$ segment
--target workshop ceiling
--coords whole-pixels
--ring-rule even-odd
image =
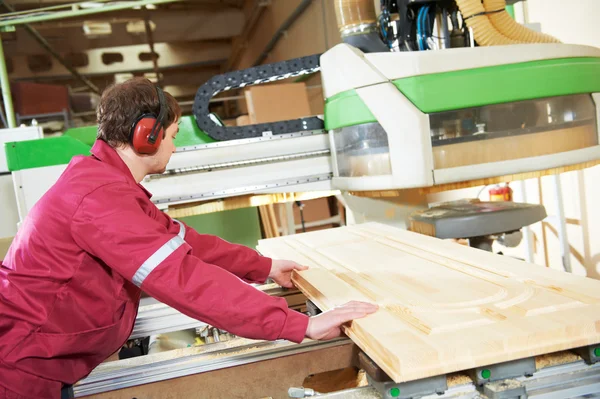
[[[200,85],[213,75],[222,72],[232,56],[232,41],[243,32],[249,15],[253,13],[252,7],[267,7],[269,2],[250,0],[196,0],[192,1],[177,1],[149,6],[139,9],[128,9],[30,24],[64,60],[101,90],[107,85],[133,75],[155,78],[157,68],[162,78],[160,83],[180,98],[190,98]],[[79,92],[88,90],[84,83],[77,79],[63,66],[21,25],[17,25],[15,31],[1,33],[10,81],[29,81],[67,85]],[[10,0],[4,2],[17,11],[35,10],[44,7],[72,3],[72,1],[52,0]],[[96,7],[113,2],[102,1],[79,4],[83,8]],[[0,8],[3,15],[9,12],[3,3]]]

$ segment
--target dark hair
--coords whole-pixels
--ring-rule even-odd
[[[128,144],[130,132],[133,124],[139,116],[145,113],[153,113],[158,116],[159,110],[159,100],[155,85],[147,79],[139,77],[130,79],[122,83],[109,86],[103,93],[97,111],[98,128],[97,139],[104,141],[114,148]],[[181,109],[174,97],[167,92],[164,92],[167,109],[165,120],[165,130],[181,116]]]

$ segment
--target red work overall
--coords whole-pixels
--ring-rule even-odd
[[[102,141],[97,141],[90,156],[75,157],[53,187],[38,201],[26,218],[0,267],[0,385],[14,394],[35,398],[57,398],[63,384],[73,384],[86,376],[99,364],[120,348],[130,336],[137,313],[141,290],[188,315],[241,336],[266,340],[283,339],[299,342],[304,338],[308,317],[288,309],[285,299],[270,297],[251,286],[248,282],[263,282],[270,272],[271,260],[246,247],[229,243],[214,236],[200,234],[163,213],[150,200],[151,196],[134,178],[115,150]]]

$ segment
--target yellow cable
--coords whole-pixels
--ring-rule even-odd
[[[486,11],[489,12],[499,10],[504,10],[504,11],[486,14],[487,16],[496,30],[507,38],[523,43],[560,43],[559,40],[549,35],[534,31],[516,22],[505,10],[506,4],[505,0],[483,0],[483,5]]]
[[[526,43],[558,43],[559,41],[551,36],[534,31],[525,27],[514,21],[505,10],[506,5],[505,0],[483,0],[483,4],[478,0],[455,0],[467,25],[472,28],[475,40],[480,46],[503,45]],[[495,12],[498,10],[503,10],[505,11]]]
[[[489,19],[484,13],[486,12],[480,0],[455,0],[458,6],[463,18],[468,26],[472,28],[475,41],[481,46],[483,46],[517,44],[518,42],[509,38],[498,32]]]

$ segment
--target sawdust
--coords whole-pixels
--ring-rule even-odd
[[[462,385],[469,384],[473,382],[470,376],[465,373],[461,372],[456,372],[458,373],[453,373],[448,375],[447,378],[447,384],[449,388],[456,386]]]
[[[503,388],[512,389],[518,388],[523,385],[522,384],[521,382],[513,379],[508,379],[501,382],[500,383]]]
[[[579,356],[569,351],[564,351],[538,356],[536,358],[536,369],[538,370],[549,367],[559,365],[576,362],[583,359]]]
[[[245,348],[241,350],[236,351],[218,352],[210,354],[208,354],[205,358],[210,360],[225,357],[230,357],[249,353],[261,349],[261,347],[257,346],[252,346],[254,347]]]
[[[154,363],[166,361],[178,358],[181,359],[192,356],[202,354],[208,354],[222,351],[240,346],[250,345],[261,341],[237,337],[228,341],[204,345],[178,349],[142,356],[105,363],[100,364],[94,371],[97,372],[104,372],[114,370],[120,370],[125,368],[148,365]]]

